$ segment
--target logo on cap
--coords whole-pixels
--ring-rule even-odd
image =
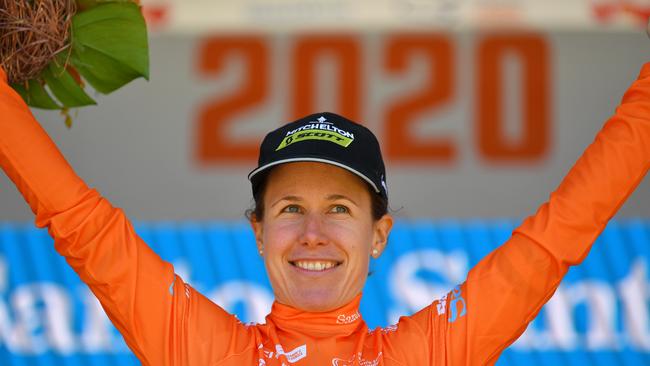
[[[306,124],[296,129],[287,132],[287,133],[280,144],[275,150],[277,151],[295,143],[310,140],[318,140],[331,142],[347,148],[354,140],[354,134],[341,129],[326,121],[325,117],[321,116],[317,120]]]

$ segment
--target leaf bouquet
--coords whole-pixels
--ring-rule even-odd
[[[0,66],[5,70],[10,84],[24,98],[28,105],[36,108],[61,110],[66,117],[66,124],[70,127],[71,119],[67,112],[70,108],[97,104],[87,92],[87,83],[99,93],[108,94],[139,77],[149,78],[148,44],[146,26],[140,7],[136,0],[0,0]]]

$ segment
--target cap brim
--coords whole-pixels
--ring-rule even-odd
[[[248,175],[248,179],[252,182],[252,179],[258,174],[274,166],[281,164],[295,162],[317,162],[324,163],[336,166],[347,170],[361,178],[373,187],[376,193],[381,193],[376,184],[372,180],[362,173],[357,170],[350,167],[337,161],[328,159],[309,157],[297,157],[288,159],[278,160],[259,167],[254,170]]]

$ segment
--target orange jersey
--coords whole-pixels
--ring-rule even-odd
[[[502,351],[515,341],[553,293],[570,266],[581,262],[599,233],[646,173],[650,165],[650,64],[646,64],[617,110],[547,202],[518,228],[506,243],[486,257],[470,271],[465,282],[414,315],[402,317],[396,325],[369,331],[358,311],[360,295],[344,307],[325,313],[308,313],[275,302],[265,324],[245,325],[187,285],[175,274],[172,265],[163,261],[136,234],[123,212],[87,186],[72,170],[21,99],[6,83],[4,75],[0,70],[0,164],[35,212],[37,226],[48,228],[56,247],[100,301],[108,315],[142,363],[150,366],[181,365],[217,366],[222,365],[361,365],[493,365]]]

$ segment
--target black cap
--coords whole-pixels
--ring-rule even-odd
[[[364,180],[374,189],[376,193],[387,199],[387,188],[385,178],[385,168],[377,138],[369,129],[342,116],[329,112],[323,112],[310,115],[285,125],[267,134],[260,147],[258,167],[249,174],[248,179],[252,182],[253,194],[257,191],[261,179],[270,168],[283,163],[311,161],[331,164],[350,171]]]

